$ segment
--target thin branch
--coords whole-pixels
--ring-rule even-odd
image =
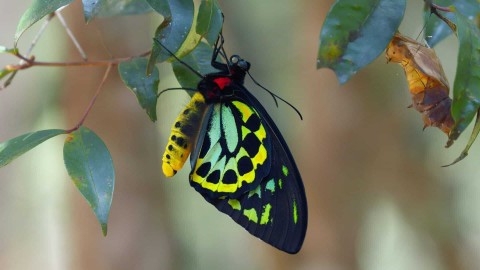
[[[26,55],[29,56],[33,50],[41,36],[42,36],[48,25],[51,21],[55,15],[55,13],[50,13],[46,19],[45,20],[38,32],[32,41],[32,42],[28,50],[27,51]]]
[[[438,10],[446,12],[451,12],[453,11],[449,8],[451,7],[445,7],[437,5],[437,4],[432,3],[431,2],[430,7],[435,9]]]
[[[425,3],[430,9],[431,14],[435,14],[438,18],[445,22],[452,30],[454,32],[456,32],[456,25],[447,18],[441,14],[440,13],[439,11],[446,12],[453,12],[455,11],[451,9],[453,8],[441,6],[434,3],[433,4],[433,0],[424,0]]]
[[[441,14],[439,13],[438,9],[432,8],[431,11],[434,14],[448,25],[451,30],[455,33],[456,31],[456,25],[451,21],[447,18]]]
[[[93,106],[101,90],[107,79],[112,67],[113,67],[113,64],[109,64],[105,72],[101,82],[98,87],[94,96],[90,102],[84,114],[80,120],[76,125],[76,126],[71,129],[67,130],[66,133],[70,133],[75,131],[82,126]]]
[[[88,61],[87,56],[85,52],[78,41],[75,37],[73,33],[68,26],[63,16],[60,12],[60,10],[56,10],[55,13],[58,19],[62,25],[65,29],[68,35],[74,44],[81,56],[84,61]]]
[[[33,39],[31,44],[26,53],[27,57],[30,56],[31,53],[36,45],[38,41],[45,31],[46,30],[48,25],[51,21],[55,15],[54,13],[50,13],[47,17],[36,35]],[[15,70],[15,71],[11,73],[3,85],[0,85],[0,91],[8,87],[11,83],[15,77],[18,70]],[[19,66],[24,65],[28,62],[22,59],[18,64]],[[7,69],[13,67],[11,66],[6,66]]]
[[[124,57],[119,58],[115,58],[108,60],[87,61],[69,62],[47,62],[35,61],[34,57],[29,58],[18,53],[14,54],[17,57],[25,61],[25,63],[17,65],[10,65],[5,68],[12,70],[20,70],[29,68],[33,66],[50,67],[58,67],[81,66],[103,66],[116,65],[122,62],[128,61],[138,57],[144,57],[150,54],[152,51],[147,51],[136,56]]]

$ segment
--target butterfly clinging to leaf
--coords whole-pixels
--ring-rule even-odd
[[[250,64],[239,56],[226,57],[223,47],[223,38],[220,34],[214,48],[211,63],[218,72],[202,75],[177,57],[177,60],[201,78],[195,91],[191,100],[176,119],[164,154],[162,168],[165,175],[171,177],[182,168],[189,155],[192,169],[189,176],[190,184],[210,203],[220,211],[226,214],[252,234],[273,246],[288,253],[297,253],[303,244],[307,225],[307,204],[302,180],[293,158],[283,137],[271,118],[261,104],[243,85],[245,77],[249,73]],[[224,57],[226,64],[217,60],[218,56]],[[269,91],[273,97],[283,100]],[[168,51],[158,40],[158,44]]]

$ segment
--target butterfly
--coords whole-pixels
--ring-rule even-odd
[[[293,254],[299,251],[304,241],[307,225],[307,203],[304,188],[299,171],[285,141],[277,127],[263,106],[244,86],[244,80],[251,64],[236,54],[228,58],[223,48],[224,37],[220,34],[214,47],[211,64],[218,72],[203,75],[178,58],[157,40],[156,42],[169,52],[174,58],[201,78],[196,89],[186,89],[194,92],[192,99],[179,115],[173,125],[163,158],[162,170],[167,177],[171,177],[182,168],[189,155],[192,169],[189,176],[191,186],[220,211],[226,214],[253,235],[283,251]],[[219,55],[224,58],[226,63],[217,60]],[[269,92],[274,97],[281,98]]]

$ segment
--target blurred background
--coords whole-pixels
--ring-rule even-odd
[[[301,122],[293,110],[281,102],[278,110],[269,95],[248,81],[247,86],[269,111],[288,143],[303,177],[309,205],[309,225],[303,249],[296,255],[285,254],[258,240],[206,202],[188,183],[188,165],[172,179],[165,179],[161,172],[161,158],[171,124],[189,99],[188,94],[177,92],[163,95],[158,104],[158,121],[152,124],[133,96],[113,71],[86,122],[105,142],[112,154],[116,171],[116,184],[107,237],[103,237],[95,216],[67,175],[62,158],[63,137],[51,139],[0,170],[0,269],[263,269],[388,270],[418,269],[433,270],[480,269],[480,190],[479,141],[474,145],[466,159],[455,166],[440,168],[456,159],[466,143],[471,127],[451,149],[445,149],[446,136],[439,129],[422,130],[421,114],[407,107],[411,102],[403,70],[396,64],[387,64],[383,55],[344,85],[339,85],[332,71],[315,69],[321,25],[333,1],[242,0],[220,2],[226,19],[224,29],[227,53],[237,53],[252,63],[251,72],[258,81],[296,106],[304,114]],[[73,127],[80,118],[99,84],[105,68],[51,68],[38,67],[20,72],[10,87],[0,92],[0,142],[34,130]],[[116,57],[136,55],[149,49],[152,35],[162,18],[155,14],[95,20],[88,25],[84,24],[80,1],[76,1],[62,12],[90,59],[108,59],[110,54]],[[72,61],[80,58],[58,21],[54,19],[34,51],[38,61]],[[0,44],[11,48],[17,22],[31,1],[0,1]],[[410,0],[401,30],[406,35],[416,38],[423,28],[422,13],[423,1]],[[451,84],[454,78],[457,47],[455,38],[450,37],[436,48]],[[161,89],[178,85],[169,65],[160,65]],[[24,52],[39,29],[40,22],[21,38],[20,47]],[[13,57],[0,55],[0,66],[17,62]]]

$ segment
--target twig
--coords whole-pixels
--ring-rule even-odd
[[[32,41],[31,45],[30,46],[27,51],[26,56],[30,56],[30,55],[37,43],[40,38],[55,15],[54,13],[50,13],[44,22],[36,35]],[[11,73],[3,85],[0,85],[0,91],[8,87],[11,83],[16,75],[16,74],[18,70],[15,70],[15,71]],[[26,61],[22,59],[19,63],[18,66],[25,65]],[[11,66],[6,67],[10,69]]]
[[[67,34],[70,38],[74,44],[81,56],[84,61],[89,61],[85,52],[78,41],[75,37],[73,33],[68,26],[63,16],[60,12],[62,10],[56,10],[55,13],[58,19],[62,25],[65,29]]]
[[[448,25],[455,34],[456,31],[456,25],[451,21],[447,18],[438,12],[439,9],[436,9],[432,7],[431,10],[432,13],[434,14]]]
[[[42,36],[48,25],[51,21],[55,15],[55,13],[50,13],[44,22],[36,35],[32,41],[32,42],[28,50],[27,51],[26,55],[29,56],[33,50],[41,36]]]
[[[451,12],[453,11],[449,8],[451,7],[446,7],[440,6],[436,4],[432,3],[430,3],[430,7],[435,9],[438,10],[446,12]]]
[[[424,0],[425,4],[430,7],[430,10],[431,14],[434,14],[443,21],[451,28],[453,32],[456,32],[456,25],[447,18],[441,14],[440,15],[439,11],[448,12],[455,12],[450,7],[446,7],[435,4],[432,0]]]
[[[83,124],[92,108],[101,90],[107,79],[113,65],[114,64],[110,64],[107,68],[101,81],[97,89],[95,94],[89,104],[84,114],[78,123],[73,128],[66,131],[66,133],[70,133],[75,131],[80,128]]]
[[[115,58],[108,60],[87,61],[69,62],[47,62],[35,61],[34,57],[29,58],[24,56],[19,53],[13,54],[17,57],[25,61],[25,64],[14,65],[10,65],[5,68],[12,70],[20,70],[29,68],[33,66],[48,67],[57,67],[80,66],[103,66],[116,65],[122,62],[128,61],[137,57],[143,57],[149,55],[151,51],[147,51],[136,56],[125,57],[119,58]]]

